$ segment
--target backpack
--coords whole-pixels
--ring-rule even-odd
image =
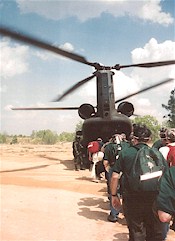
[[[165,161],[161,153],[155,148],[150,148],[149,146],[145,146],[141,148],[135,147],[138,150],[131,170],[129,175],[127,175],[127,177],[129,184],[130,190],[137,191],[157,191],[159,187],[159,181],[163,173],[164,169],[166,165]]]
[[[91,143],[90,141],[87,147],[89,152],[91,153],[95,153],[99,151],[100,150],[100,146],[98,141],[92,141]]]
[[[167,157],[167,161],[170,162],[171,167],[172,166],[175,166],[175,146],[169,145],[168,144],[169,150]]]

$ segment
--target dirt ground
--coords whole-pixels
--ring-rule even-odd
[[[120,214],[119,222],[115,223],[111,223],[107,221],[107,216],[109,212],[109,203],[106,194],[106,183],[104,179],[101,183],[93,183],[91,179],[89,170],[74,171],[71,143],[61,143],[52,146],[36,145],[1,145],[1,177],[0,181],[1,185],[1,212],[0,239],[3,241],[9,241],[13,240],[22,241],[64,241],[68,240],[72,241],[76,240],[87,241],[128,241],[128,231],[124,217]],[[175,240],[175,233],[170,229],[167,241],[171,241]]]

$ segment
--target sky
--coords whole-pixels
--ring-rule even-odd
[[[96,62],[111,66],[116,64],[125,65],[135,63],[142,63],[169,60],[175,60],[175,0],[142,0],[138,1],[126,0],[108,0],[104,1],[98,0],[82,0],[76,1],[68,0],[64,1],[56,0],[41,1],[37,0],[0,0],[0,24],[16,31],[20,31],[29,35],[56,46],[83,56],[90,62]],[[34,131],[49,129],[58,133],[67,132],[74,132],[77,124],[82,120],[78,115],[77,111],[13,111],[10,107],[54,107],[79,106],[84,103],[96,104],[96,80],[93,79],[59,102],[53,102],[52,100],[76,83],[92,74],[96,70],[91,67],[23,43],[15,41],[0,35],[0,74],[1,84],[0,88],[1,100],[1,133],[29,135]],[[114,80],[115,99],[117,99],[164,80],[175,77],[175,65],[148,69],[138,68],[131,68],[115,71]],[[163,116],[167,113],[161,104],[167,104],[169,99],[171,90],[175,87],[175,80],[167,84],[153,89],[128,99],[134,106],[136,115],[152,115],[162,124]]]

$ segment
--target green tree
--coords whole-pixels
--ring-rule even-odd
[[[48,130],[44,131],[42,138],[42,142],[45,144],[50,144],[48,145],[55,144],[57,142],[58,138],[58,137],[57,133],[51,131],[51,130]]]
[[[32,138],[34,143],[48,144],[52,145],[50,144],[55,144],[57,142],[58,138],[58,137],[57,133],[53,132],[50,130],[39,130],[41,131],[36,132],[38,131],[32,131],[31,138]]]
[[[144,124],[151,130],[152,134],[152,140],[153,142],[157,139],[159,138],[159,131],[161,127],[159,123],[158,122],[155,117],[148,115],[147,115],[140,117],[141,116],[135,117],[135,118],[133,122],[138,124],[141,123],[139,124]]]
[[[60,141],[64,141],[71,142],[74,140],[75,133],[62,132],[58,137],[59,142]]]
[[[1,134],[0,132],[0,143],[3,144],[1,143],[6,143],[7,141],[7,135],[5,134]]]
[[[163,104],[162,103],[162,107],[166,109],[169,113],[165,116],[163,117],[169,119],[166,122],[167,126],[173,128],[175,127],[175,88],[171,91],[170,95],[170,99],[169,97],[168,103],[167,105]]]
[[[12,144],[17,144],[18,142],[17,135],[14,135],[12,138],[11,142],[9,143]]]

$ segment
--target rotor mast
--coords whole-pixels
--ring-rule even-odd
[[[96,72],[97,80],[97,104],[98,102],[97,109],[97,115],[103,117],[101,118],[107,119],[111,117],[114,114],[115,108],[114,90],[113,85],[113,78],[114,72],[113,72],[110,70],[99,70]]]

